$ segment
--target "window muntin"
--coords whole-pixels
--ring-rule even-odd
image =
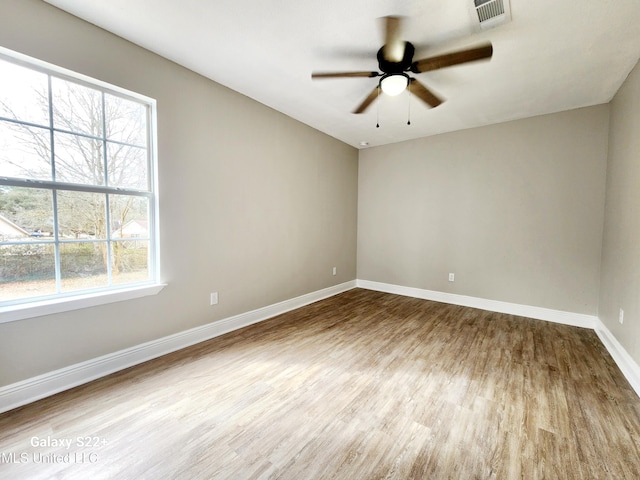
[[[153,100],[39,62],[0,54],[0,307],[75,295],[157,283],[156,197],[152,138]]]

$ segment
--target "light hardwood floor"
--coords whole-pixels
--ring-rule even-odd
[[[0,477],[4,479],[249,479],[257,478],[304,479],[640,479],[640,402],[593,331],[534,320],[370,291],[355,289],[303,308],[0,415]],[[33,438],[71,440],[71,447],[30,446]],[[101,443],[81,447],[76,438]]]

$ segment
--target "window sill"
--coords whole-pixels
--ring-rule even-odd
[[[0,307],[0,323],[10,322],[35,317],[53,314],[127,300],[158,294],[167,284],[153,284],[151,285],[138,286],[115,291],[114,290],[42,301],[4,307]]]

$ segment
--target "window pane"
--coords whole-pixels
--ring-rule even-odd
[[[99,137],[102,137],[102,95],[100,91],[54,77],[52,77],[52,103],[54,118],[54,128]]]
[[[57,191],[58,220],[59,236],[62,239],[106,239],[106,216],[105,209],[106,195],[102,194],[70,191]]]
[[[142,147],[147,147],[147,110],[145,105],[113,95],[105,94],[105,109],[106,139]]]
[[[53,216],[52,193],[47,190],[6,186],[0,186],[0,241],[9,242],[14,241],[19,242],[47,238],[53,238]]]
[[[107,252],[107,242],[78,242],[76,243],[64,243],[60,245],[61,281],[61,288],[63,292],[67,292],[79,290],[96,288],[108,286],[108,281],[106,264]]]
[[[112,253],[112,280],[113,284],[122,284],[149,280],[148,241],[131,239],[129,240],[112,242],[113,246]]]
[[[148,199],[144,197],[140,197],[121,195],[109,195],[111,222],[112,229],[111,234],[112,238],[149,238],[150,236],[148,229],[149,225],[148,219],[149,213],[149,208]]]
[[[0,60],[0,116],[46,126],[49,126],[48,89],[47,75],[33,70]]]
[[[107,147],[108,167],[109,185],[115,187],[129,188],[148,191],[149,187],[147,173],[147,150],[142,148],[126,146],[121,144],[116,144],[108,142]]]
[[[51,180],[51,164],[50,131],[41,128],[30,127],[0,120],[0,176],[47,180]]]
[[[5,301],[28,297],[47,295],[56,293],[54,248],[52,244],[33,243],[24,245],[6,245],[0,246],[0,301]]]
[[[54,137],[55,153],[55,172],[57,181],[90,185],[104,185],[105,178],[104,173],[103,142],[100,140],[71,134],[67,134],[56,132]]]

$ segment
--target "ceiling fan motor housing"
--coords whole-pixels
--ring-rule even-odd
[[[400,62],[393,62],[384,58],[384,45],[377,53],[377,57],[380,70],[387,74],[393,74],[402,73],[409,70],[411,67],[415,49],[413,45],[409,42],[405,42],[405,46],[403,58]]]

